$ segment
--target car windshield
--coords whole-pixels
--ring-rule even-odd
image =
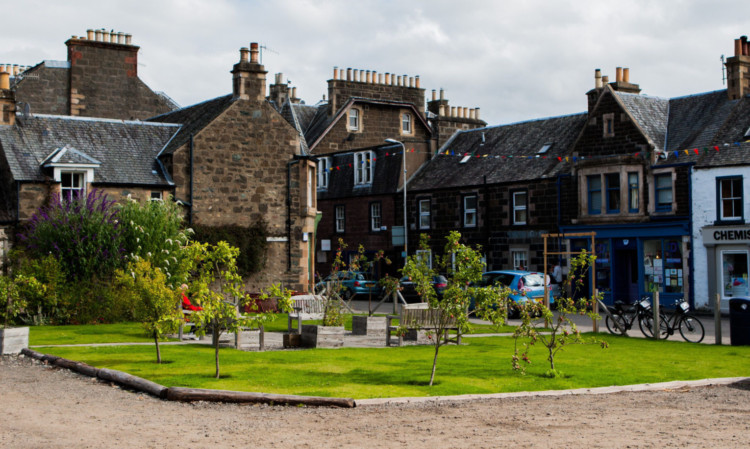
[[[485,273],[482,278],[482,286],[489,286],[494,285],[498,283],[505,286],[511,286],[512,282],[515,277],[515,275],[507,273]]]

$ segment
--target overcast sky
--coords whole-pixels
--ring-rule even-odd
[[[73,35],[85,36],[87,28],[103,28],[133,34],[133,44],[140,46],[138,74],[154,91],[164,91],[183,107],[231,92],[231,68],[239,59],[239,48],[256,41],[266,48],[262,55],[269,85],[280,71],[307,104],[314,104],[327,94],[327,80],[331,78],[334,66],[418,76],[429,100],[431,90],[443,88],[451,106],[481,107],[481,118],[494,125],[581,112],[586,109],[586,92],[594,86],[594,69],[599,68],[614,81],[616,66],[630,67],[630,81],[639,84],[643,94],[668,98],[723,89],[721,56],[732,57],[734,39],[750,34],[750,0],[725,0],[517,1],[317,0],[304,1],[170,0],[89,1],[85,0],[0,0],[3,20],[0,29],[0,63],[34,65],[44,60],[66,60],[65,41]]]

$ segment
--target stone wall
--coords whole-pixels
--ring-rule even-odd
[[[333,114],[347,102],[349,98],[355,97],[411,103],[416,106],[417,109],[423,116],[425,111],[425,104],[424,89],[420,88],[361,82],[340,80],[328,80],[329,115]]]
[[[69,68],[56,68],[48,67],[45,63],[27,71],[27,76],[16,85],[16,102],[28,104],[31,112],[39,114],[70,115],[69,99]]]

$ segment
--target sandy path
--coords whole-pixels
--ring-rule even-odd
[[[750,383],[668,391],[473,401],[463,403],[373,406],[345,410],[286,407],[246,406],[202,403],[190,404],[173,403],[126,391],[114,386],[24,358],[6,357],[0,359],[0,401],[4,414],[0,420],[0,448],[132,447],[189,448],[259,447],[263,448],[376,447],[442,448],[553,447],[559,448],[670,447],[750,448]]]

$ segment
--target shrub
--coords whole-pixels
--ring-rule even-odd
[[[222,240],[232,246],[239,249],[239,254],[236,258],[238,273],[242,275],[250,275],[260,271],[265,267],[267,243],[267,233],[266,224],[262,221],[258,221],[254,225],[247,227],[232,225],[214,227],[198,225],[194,226],[194,240],[215,245]]]
[[[51,254],[59,261],[67,279],[75,281],[109,277],[123,263],[123,250],[120,245],[121,233],[116,219],[117,209],[113,208],[114,201],[107,200],[106,195],[100,191],[94,190],[85,197],[81,197],[71,201],[62,201],[54,195],[51,203],[34,214],[24,231],[19,237],[34,257],[41,258]]]

